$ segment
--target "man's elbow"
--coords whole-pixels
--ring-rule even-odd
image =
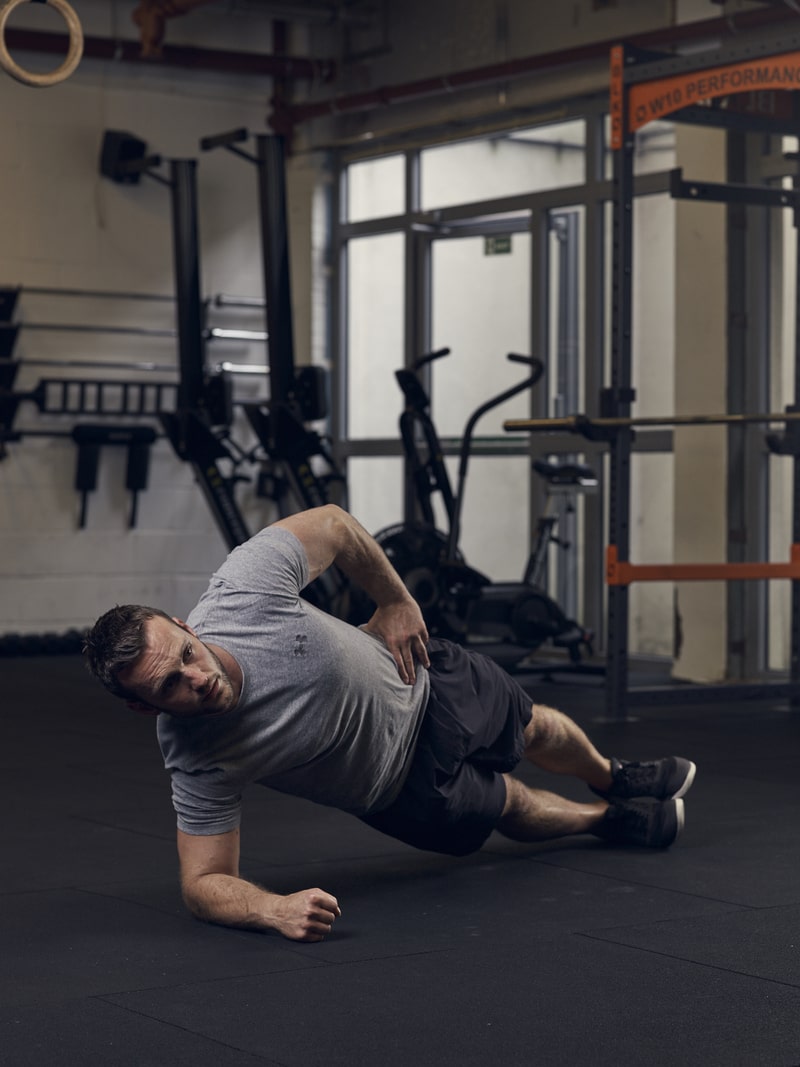
[[[189,880],[184,878],[181,882],[181,894],[183,902],[188,911],[197,919],[203,921],[209,921],[213,918],[207,891],[208,887],[204,884],[204,879],[200,877]]]
[[[352,518],[347,511],[337,504],[329,503],[320,506],[315,509],[316,514],[320,520],[327,524],[330,529],[343,531],[349,529],[352,524]]]

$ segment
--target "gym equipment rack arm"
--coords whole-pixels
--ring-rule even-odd
[[[658,416],[592,418],[581,414],[556,418],[527,418],[506,420],[503,425],[505,431],[552,432],[572,432],[580,434],[591,440],[612,442],[618,431],[650,427],[673,427],[783,423],[800,424],[800,411],[789,410],[783,413],[736,413]],[[780,578],[800,580],[800,544],[792,544],[789,562],[759,562],[675,564],[635,564],[620,558],[618,546],[612,542],[606,548],[606,585],[611,586],[626,586],[635,581],[674,581],[741,580]],[[774,451],[785,451],[783,439],[773,438],[769,441]],[[793,447],[788,450],[796,455]]]

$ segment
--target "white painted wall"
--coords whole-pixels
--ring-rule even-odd
[[[0,233],[0,284],[40,287],[173,293],[169,191],[148,178],[135,187],[117,185],[99,176],[98,159],[105,129],[129,130],[166,158],[197,158],[199,137],[240,126],[263,132],[268,80],[181,73],[86,60],[70,80],[50,89],[31,89],[0,73]],[[124,488],[125,449],[104,448],[100,462],[100,485],[90,499],[86,529],[78,530],[79,497],[72,489],[77,451],[70,440],[25,438],[0,461],[0,633],[57,631],[84,626],[114,602],[144,601],[185,614],[227,550],[189,470],[162,440],[153,447],[149,489],[141,495],[137,528],[127,529],[129,500]],[[203,294],[262,295],[254,168],[225,152],[204,154],[198,165]],[[24,362],[37,359],[177,362],[175,341],[92,334],[37,332],[23,327],[13,354]],[[16,320],[172,327],[172,306],[36,296],[22,292]],[[135,372],[23,366],[15,387],[31,389],[42,376],[136,377]],[[128,5],[77,3],[86,33],[111,34],[111,16]],[[266,363],[265,346],[237,343],[209,349],[209,360]],[[73,416],[40,416],[32,404],[21,406],[15,428],[70,430]],[[227,20],[228,36],[217,34],[215,47],[256,46],[252,20]],[[242,505],[254,530],[272,516],[247,486],[241,490]],[[215,324],[263,330],[263,315],[228,311]],[[188,19],[170,32],[184,28],[191,38],[199,23]],[[309,331],[299,332],[307,352]]]
[[[726,218],[724,205],[679,202],[676,210],[675,311],[676,332],[675,405],[677,414],[690,415],[727,410]],[[675,562],[725,562],[727,550],[727,437],[723,427],[687,427],[675,431]],[[676,602],[684,638],[673,668],[676,676],[694,681],[719,681],[725,677],[727,647],[726,586],[724,582],[685,582],[676,584]],[[701,174],[704,179],[721,182],[725,180],[725,140],[723,132],[686,126],[677,129],[678,163],[691,175]]]
[[[674,409],[675,339],[675,204],[666,194],[638,198],[634,205],[632,355],[632,377],[637,398],[631,410],[634,416],[669,415]],[[631,496],[630,559],[637,563],[672,563],[674,542],[673,457],[669,454],[634,454],[631,463]],[[633,653],[671,657],[674,645],[673,587],[671,583],[635,583],[629,587],[629,643]],[[660,145],[652,154],[659,169],[667,169],[674,164],[674,150],[667,154]],[[647,154],[642,169],[651,169]]]
[[[797,286],[797,234],[790,211],[773,213],[770,220],[772,245],[775,257],[772,268],[781,279],[781,284],[771,286],[771,312],[772,334],[770,341],[770,411],[780,411],[794,402]],[[769,552],[771,562],[784,562],[788,557],[793,518],[793,465],[786,457],[774,455],[769,458],[770,498],[770,533]],[[790,662],[791,650],[791,583],[787,581],[771,581],[767,585],[768,607],[768,665],[774,669],[785,669]],[[784,152],[797,152],[797,138],[785,138]]]

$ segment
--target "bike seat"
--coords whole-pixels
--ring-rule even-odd
[[[562,462],[555,460],[534,460],[533,469],[550,484],[556,486],[593,487],[598,484],[597,476],[593,469],[587,465],[574,462]]]

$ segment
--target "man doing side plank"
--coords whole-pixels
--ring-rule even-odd
[[[493,830],[523,843],[589,833],[615,844],[667,848],[683,829],[683,797],[695,777],[695,764],[679,756],[628,764],[600,754],[579,726],[557,710],[536,703],[490,659],[428,635],[420,610],[379,546],[353,517],[333,504],[299,513],[269,526],[230,553],[185,623],[149,606],[117,606],[101,616],[87,636],[85,650],[91,673],[134,710],[158,715],[157,734],[172,786],[183,898],[198,918],[233,926],[276,930],[292,940],[319,941],[328,935],[341,910],[336,897],[316,887],[282,896],[243,879],[239,872],[241,796],[246,786],[255,782],[352,813],[376,829],[422,849],[463,856],[480,848]],[[301,590],[334,563],[378,605],[369,622],[358,629],[319,610],[301,598]],[[509,774],[523,757],[548,772],[580,778],[595,795],[580,803],[525,784]]]

